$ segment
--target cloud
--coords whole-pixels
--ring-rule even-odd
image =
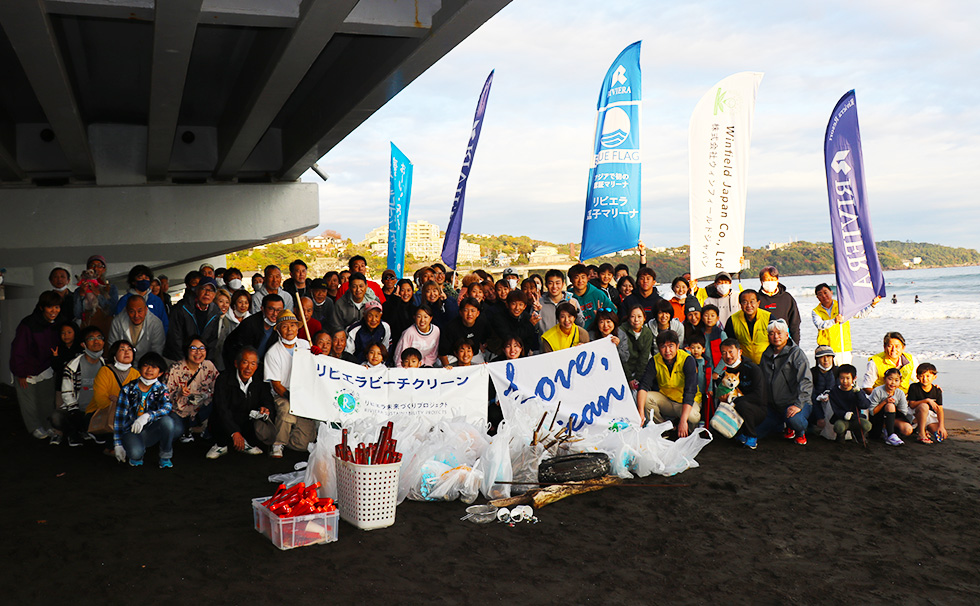
[[[389,141],[394,141],[416,164],[410,220],[424,219],[445,227],[480,86],[491,69],[496,70],[484,128],[468,186],[464,232],[519,233],[560,242],[579,241],[596,101],[602,76],[619,50],[637,39],[643,39],[643,237],[649,245],[680,245],[689,241],[687,130],[694,104],[715,82],[736,71],[754,70],[766,72],[759,90],[750,158],[746,242],[754,246],[771,240],[830,238],[821,138],[836,100],[852,87],[857,91],[869,195],[877,238],[924,240],[976,248],[980,213],[972,195],[975,167],[980,165],[980,131],[972,107],[980,86],[963,68],[980,60],[974,34],[980,24],[980,4],[949,0],[924,4],[866,2],[688,2],[684,3],[541,1],[514,2],[437,63],[319,161],[331,180],[321,184],[321,229],[333,228],[356,240],[387,219]]]

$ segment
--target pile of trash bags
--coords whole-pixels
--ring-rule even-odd
[[[485,428],[468,423],[463,417],[431,423],[418,417],[400,415],[384,420],[360,420],[344,426],[349,432],[348,443],[369,442],[376,438],[382,425],[393,421],[393,436],[402,455],[397,503],[407,498],[418,501],[452,501],[459,499],[468,504],[473,502],[481,492],[486,499],[506,498],[534,489],[540,462],[545,458],[579,452],[604,452],[610,457],[613,474],[623,478],[642,477],[653,474],[670,476],[698,466],[695,456],[712,440],[709,430],[697,429],[688,436],[672,442],[663,436],[671,427],[670,423],[639,425],[617,423],[600,432],[594,429],[587,434],[546,450],[543,440],[534,440],[556,429],[550,413],[546,414],[544,408],[529,402],[499,425],[495,436],[488,436]],[[342,427],[319,422],[317,441],[309,447],[311,451],[303,480],[308,484],[319,481],[321,498],[338,498],[334,446],[341,442]]]

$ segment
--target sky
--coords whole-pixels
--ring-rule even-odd
[[[321,225],[312,233],[333,229],[357,242],[371,229],[387,223],[389,142],[394,142],[414,163],[414,180],[409,217],[446,227],[478,97],[489,71],[496,70],[484,124],[466,192],[463,232],[520,235],[559,243],[580,242],[598,93],[607,68],[623,48],[642,39],[642,239],[647,246],[677,246],[689,243],[688,176],[688,124],[696,103],[716,82],[737,71],[765,72],[757,96],[750,153],[745,243],[754,247],[791,240],[830,241],[830,228],[822,142],[828,119],[839,97],[855,88],[870,209],[876,240],[908,240],[980,248],[980,208],[975,175],[980,174],[980,125],[975,108],[980,95],[980,2],[945,0],[920,3],[869,0],[772,2],[515,0],[402,91],[320,160],[326,183],[309,171],[302,180],[319,183]]]

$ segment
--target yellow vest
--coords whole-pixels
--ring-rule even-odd
[[[697,291],[694,295],[699,302],[699,304],[703,306],[708,296],[704,288],[698,287]]]
[[[904,353],[900,356],[899,362],[900,366],[897,366],[885,358],[885,353],[881,352],[868,359],[875,364],[877,371],[877,377],[873,387],[877,387],[884,384],[884,375],[887,370],[891,368],[898,368],[901,374],[901,386],[902,391],[907,393],[915,372],[915,363],[913,357]]]
[[[731,316],[732,323],[735,336],[741,344],[744,352],[755,364],[759,364],[763,353],[769,345],[767,329],[771,314],[767,310],[758,309],[754,329],[750,335],[744,312],[740,310]]]
[[[844,322],[840,324],[835,323],[831,328],[819,330],[817,338],[818,345],[825,345],[829,346],[836,352],[846,352],[852,350],[849,322]],[[823,320],[830,320],[839,315],[838,301],[833,301],[830,314],[819,304],[812,310]]]
[[[580,338],[579,327],[573,324],[571,333],[567,335],[561,330],[560,326],[556,324],[542,335],[542,338],[549,343],[553,351],[557,351],[568,348],[580,344]]]
[[[685,351],[679,349],[673,367],[672,371],[668,371],[662,355],[658,353],[654,355],[659,391],[668,398],[676,402],[683,402],[683,398],[685,382],[685,375],[683,371],[683,367],[686,360],[690,355]],[[702,398],[699,390],[695,397],[695,402],[700,403]]]

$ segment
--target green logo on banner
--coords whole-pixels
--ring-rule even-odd
[[[353,395],[347,393],[343,393],[337,396],[337,402],[338,406],[342,412],[347,413],[353,412],[356,406],[356,400]]]
[[[725,99],[725,92],[723,92],[721,88],[718,88],[716,94],[714,106],[714,115],[718,115],[719,111],[724,111]]]

